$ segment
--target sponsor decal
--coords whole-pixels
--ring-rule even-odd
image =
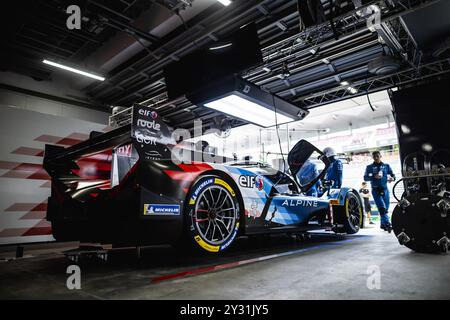
[[[215,178],[215,184],[216,184],[220,185],[224,187],[230,192],[233,197],[235,197],[235,193],[233,189],[229,186],[230,185],[221,179],[217,178]]]
[[[263,177],[259,175],[257,176],[256,176],[243,175],[239,176],[238,181],[240,186],[246,188],[256,188],[260,191],[263,190],[264,186],[264,181]]]
[[[179,215],[180,213],[180,206],[178,205],[166,204],[144,204],[144,215]]]
[[[239,221],[238,223],[237,221],[236,226],[233,233],[231,237],[225,244],[220,247],[220,250],[224,250],[225,249],[232,243],[236,236],[239,228]]]
[[[339,193],[341,191],[337,189],[331,189],[329,192],[330,195],[335,195]]]
[[[158,115],[155,111],[143,109],[138,109],[137,114],[136,125],[133,134],[138,143],[156,146],[157,142],[161,137],[161,132],[162,128],[160,123],[157,121]],[[142,116],[145,117],[147,118],[142,118]]]
[[[148,136],[138,131],[135,131],[134,136],[135,134],[136,141],[139,143],[143,143],[147,145],[155,145],[156,147],[157,138],[152,136]]]
[[[195,204],[195,202],[198,196],[202,189],[211,184],[215,182],[214,181],[211,177],[211,179],[208,179],[203,182],[197,187],[193,193],[191,198],[189,202],[190,205]]]
[[[138,119],[137,122],[137,126],[144,128],[150,129],[153,130],[160,131],[161,129],[161,128],[160,124],[155,121],[156,120],[149,121],[142,119]]]
[[[318,207],[318,203],[316,200],[298,199],[287,199],[283,201],[282,206],[295,207],[301,206],[304,207]]]
[[[221,247],[217,246],[210,245],[204,241],[201,237],[197,235],[197,236],[194,237],[195,240],[201,247],[210,252],[217,252],[221,249],[219,248]]]
[[[126,157],[131,157],[132,153],[132,146],[133,145],[129,144],[117,148],[116,150],[116,154],[119,156]]]
[[[339,205],[340,203],[338,199],[330,199],[330,205]]]
[[[252,200],[250,207],[250,209],[248,211],[248,217],[252,217],[255,218],[259,216],[258,210],[258,202],[256,200]]]
[[[162,155],[157,151],[154,150],[150,151],[145,151],[145,155],[146,155],[145,159],[148,160],[157,160],[162,158]]]
[[[147,117],[151,117],[152,119],[156,119],[158,117],[157,112],[146,109],[139,109],[138,111],[139,115],[145,116]]]
[[[255,182],[255,176],[241,175],[240,177],[239,175],[238,181],[240,186],[246,188],[254,188]]]
[[[257,176],[255,179],[255,186],[259,191],[263,190],[264,186],[264,181],[262,176]]]

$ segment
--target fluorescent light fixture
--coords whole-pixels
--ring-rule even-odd
[[[62,69],[72,72],[88,77],[101,81],[103,81],[106,79],[103,77],[99,76],[80,70],[67,66],[57,63],[47,60],[43,60],[43,63],[49,65]]]
[[[349,82],[347,81],[343,81],[339,83],[343,86],[348,86],[349,84]]]
[[[194,105],[203,106],[242,120],[263,127],[270,127],[275,125],[304,119],[310,112],[262,89],[258,86],[249,82],[236,75],[232,75],[213,81],[207,85],[186,93],[186,98]]]
[[[216,0],[225,6],[227,6],[231,4],[231,1],[229,0]]]
[[[232,43],[228,43],[228,44],[218,46],[209,48],[209,50],[218,50],[232,46]]]
[[[205,104],[203,104],[207,107],[232,116],[255,124],[264,127],[274,126],[276,123],[281,124],[294,121],[294,119],[276,112],[277,121],[275,123],[275,112],[265,107],[237,95],[232,94]]]
[[[349,87],[346,89],[350,91],[350,93],[355,94],[359,91],[355,88],[353,87]]]

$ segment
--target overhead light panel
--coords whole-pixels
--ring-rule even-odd
[[[77,69],[67,66],[54,62],[47,60],[43,60],[43,63],[55,67],[65,70],[82,75],[88,77],[101,81],[103,81],[106,79],[105,78],[88,72]]]
[[[257,86],[237,76],[233,76],[215,82],[192,93],[186,95],[191,102],[196,105],[202,105],[206,107],[253,124],[263,127],[269,127],[303,119],[309,112],[296,106],[285,100],[268,92],[262,90]]]
[[[227,6],[231,4],[231,1],[229,0],[216,0],[225,6]]]
[[[277,124],[281,124],[294,121],[294,119],[269,109],[259,104],[246,99],[237,95],[233,94],[205,104],[206,107],[225,113],[237,118],[254,123],[255,124],[264,127],[269,127],[274,126]]]

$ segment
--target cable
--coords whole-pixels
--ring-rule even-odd
[[[273,94],[272,93],[273,106],[274,104],[275,120],[276,132],[278,140],[280,151],[282,157],[283,163],[283,170],[285,173],[286,169],[286,165],[284,156],[281,144],[281,141],[279,133],[278,123],[277,114],[277,110],[275,102],[275,98]]]
[[[275,115],[275,120],[276,132],[278,140],[280,151],[282,157],[283,165],[283,173],[286,173],[286,163],[283,152],[281,144],[281,141],[279,133],[278,123],[277,114],[277,110],[275,102],[275,97],[272,93],[272,97]],[[280,177],[273,187],[276,187],[283,177],[283,175],[280,175]]]
[[[183,17],[181,15],[179,11],[179,10],[178,8],[175,12],[175,13],[180,19],[186,31],[188,30],[188,28]]]
[[[366,93],[367,99],[370,107],[373,112],[377,111],[376,110],[372,105],[371,101],[370,100],[368,89],[367,84],[368,84],[368,80],[366,76],[366,91],[365,89]]]

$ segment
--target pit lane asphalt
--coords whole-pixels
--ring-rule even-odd
[[[220,257],[203,256],[197,257],[181,254],[170,247],[148,247],[142,249],[140,260],[133,249],[110,250],[107,262],[96,259],[84,259],[80,262],[81,274],[81,290],[69,290],[66,286],[66,268],[72,264],[61,252],[73,248],[73,244],[43,251],[25,249],[25,258],[0,262],[0,299],[7,299],[449,299],[450,268],[450,255],[431,255],[416,253],[398,244],[394,236],[373,228],[362,230],[359,234],[342,236],[331,233],[313,233],[312,238],[302,242],[286,236],[259,237],[254,239],[239,239],[237,245]],[[376,268],[381,271],[379,288],[367,287],[369,277]],[[243,260],[249,262],[240,265]]]

